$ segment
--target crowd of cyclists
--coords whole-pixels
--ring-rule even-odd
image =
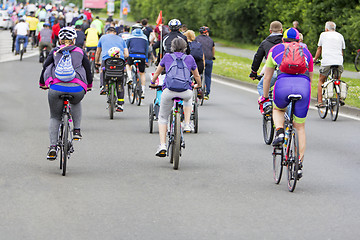
[[[129,27],[122,21],[114,20],[111,16],[106,19],[105,24],[88,9],[75,10],[71,8],[47,5],[34,8],[27,8],[14,6],[12,16],[15,25],[12,30],[13,34],[13,50],[17,55],[19,51],[18,44],[19,39],[25,38],[25,50],[27,46],[27,38],[31,37],[34,45],[39,46],[40,62],[44,61],[43,48],[47,48],[51,55],[45,61],[40,81],[41,88],[49,89],[49,103],[51,111],[50,132],[51,145],[48,154],[48,159],[52,160],[56,158],[56,130],[59,124],[59,100],[56,96],[62,92],[69,92],[74,95],[73,103],[74,129],[74,137],[81,139],[80,125],[81,119],[81,100],[87,91],[91,89],[93,77],[90,73],[90,65],[87,56],[87,51],[96,50],[95,62],[100,72],[100,95],[106,94],[108,89],[106,80],[102,74],[107,58],[117,57],[126,61],[126,70],[128,83],[132,81],[132,75],[131,66],[135,61],[139,62],[139,72],[142,90],[141,98],[145,98],[145,68],[154,63],[158,66],[150,84],[154,86],[159,75],[163,73],[168,74],[174,62],[183,61],[189,72],[193,74],[197,87],[201,86],[200,74],[204,73],[205,87],[204,99],[209,99],[213,61],[215,57],[215,45],[209,34],[210,30],[207,26],[200,27],[198,36],[177,19],[171,19],[166,26],[163,21],[154,28],[148,25],[148,20],[144,19]],[[260,110],[263,114],[272,113],[276,132],[273,146],[283,144],[285,135],[284,126],[284,113],[290,101],[287,96],[294,94],[300,95],[301,99],[296,102],[294,112],[294,127],[298,130],[300,150],[300,163],[299,176],[302,177],[302,165],[306,147],[305,123],[310,101],[311,82],[313,78],[313,67],[314,61],[322,57],[318,87],[318,108],[323,108],[321,87],[330,71],[331,65],[338,65],[340,73],[342,72],[344,41],[342,35],[335,31],[336,27],[335,22],[326,22],[324,31],[320,37],[316,54],[314,59],[303,40],[297,21],[293,21],[294,27],[284,30],[280,21],[273,21],[270,25],[270,34],[260,45],[254,57],[249,77],[253,80],[257,78],[261,62],[265,57],[266,63],[261,73],[262,77],[258,85]],[[164,90],[160,108],[159,127],[160,145],[155,155],[161,157],[166,156],[167,147],[165,143],[168,120],[172,98],[177,97],[184,99],[184,108],[185,120],[184,131],[191,132],[193,128],[189,122],[191,107],[191,90],[193,86],[189,79],[189,85],[182,91],[175,91],[168,87],[165,78]],[[73,80],[65,83],[58,80],[54,74],[56,66],[64,55],[64,51],[69,51],[76,74]],[[287,62],[289,51],[294,53],[293,59],[300,59],[305,66],[305,70],[291,69],[295,65]],[[124,112],[124,86],[118,93],[118,112]],[[269,102],[269,92],[273,89],[273,101]],[[289,71],[285,70],[284,63],[288,64]]]

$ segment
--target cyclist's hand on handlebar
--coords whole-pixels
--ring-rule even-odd
[[[313,61],[315,66],[316,65],[321,64],[321,60],[319,59],[315,59],[314,57]]]
[[[264,98],[266,97],[262,96],[258,99],[258,104],[261,105],[262,105],[266,102],[269,102],[269,98]]]
[[[94,64],[99,67],[100,65],[101,67],[101,63],[98,62]]]
[[[253,80],[257,79],[257,75],[258,77],[257,72],[253,71],[251,71],[251,74],[250,72],[249,77]]]

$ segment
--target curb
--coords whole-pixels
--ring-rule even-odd
[[[20,61],[20,57],[18,56],[13,55],[15,54],[7,54],[6,56],[2,56],[6,59],[2,59],[1,58],[0,63],[14,61]],[[28,52],[23,55],[23,59],[33,57],[38,55],[40,54],[36,51],[37,52]]]
[[[222,76],[215,74],[211,74],[215,77],[221,80],[222,81],[227,82],[238,85],[248,88],[253,89],[257,91],[257,87],[256,84],[252,84],[247,82],[243,82],[240,80],[233,79],[228,77]],[[344,105],[346,106],[341,106],[340,109],[339,113],[349,115],[355,117],[360,117],[360,108],[358,108],[350,106]],[[316,109],[315,105],[317,102],[316,98],[313,98],[312,96],[310,106],[311,106],[315,109]]]

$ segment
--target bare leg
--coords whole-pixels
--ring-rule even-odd
[[[318,90],[318,103],[322,103],[322,84],[324,84],[326,78],[327,77],[321,74],[319,75]]]
[[[165,145],[166,143],[167,126],[166,124],[160,124],[159,122],[158,127],[159,125],[159,130],[160,144]]]

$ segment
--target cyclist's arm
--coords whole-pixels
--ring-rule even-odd
[[[259,69],[262,61],[265,55],[265,51],[263,47],[261,46],[263,45],[260,45],[257,51],[254,56],[251,68],[252,71],[257,72]]]
[[[100,58],[101,52],[102,51],[100,47],[97,47],[95,55],[95,62],[96,64],[100,64],[100,60],[99,62]]]
[[[129,53],[128,48],[124,48],[124,57],[127,58],[129,57]]]
[[[164,69],[165,68],[160,65],[159,64],[152,78],[150,85],[155,85],[155,82],[158,77]]]
[[[316,62],[316,61],[320,56],[322,52],[322,46],[318,46],[314,59],[314,62]]]
[[[201,80],[198,70],[198,68],[194,69],[196,70],[192,70],[192,75],[193,73],[194,78],[196,81],[197,87],[201,87]]]
[[[271,79],[274,73],[275,69],[271,67],[266,66],[265,71],[263,83],[263,96],[264,98],[268,98],[269,96],[270,85]]]
[[[44,63],[40,78],[39,84],[41,85],[39,86],[45,86],[45,82],[44,75],[46,68],[53,63],[53,55],[54,51],[53,49],[50,53],[48,59],[47,57]]]
[[[90,62],[85,52],[84,50],[84,52],[82,62],[82,64],[84,68],[86,73],[86,77],[88,85],[87,86],[88,88],[92,88],[93,76],[91,72],[91,67]]]

